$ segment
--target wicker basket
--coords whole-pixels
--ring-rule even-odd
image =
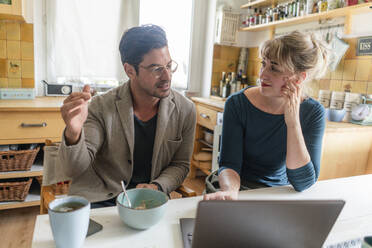
[[[0,152],[0,172],[15,171],[26,171],[30,170],[32,165],[39,150],[39,147],[35,148],[37,149],[31,150],[9,151],[4,152]]]
[[[24,201],[28,193],[30,186],[32,182],[32,178],[28,178],[30,179],[19,179],[19,181],[0,182],[0,202],[9,201]]]
[[[69,184],[70,186],[70,181],[65,181],[63,182],[59,182],[55,184],[52,185],[52,189],[55,195],[63,195],[68,194]]]

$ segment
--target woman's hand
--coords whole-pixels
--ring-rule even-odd
[[[286,125],[287,125],[287,128],[292,127],[296,127],[300,125],[299,116],[299,111],[300,105],[302,98],[302,87],[300,83],[300,82],[295,79],[285,78],[286,84],[283,86],[281,91],[283,95],[286,102],[285,103],[284,113]]]
[[[237,200],[238,198],[238,191],[220,191],[213,193],[209,194],[205,194],[203,198],[203,200]]]

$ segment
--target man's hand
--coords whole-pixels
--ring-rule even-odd
[[[146,188],[155,190],[159,190],[157,185],[153,184],[139,184],[135,187],[138,188]]]
[[[66,142],[69,146],[77,143],[80,137],[83,125],[87,118],[88,112],[88,102],[91,97],[90,89],[90,85],[85,85],[82,92],[73,92],[64,100],[63,105],[60,110],[63,119],[66,125],[65,136]]]
[[[209,194],[205,194],[203,198],[203,200],[237,200],[238,198],[238,191],[220,191],[213,193]]]

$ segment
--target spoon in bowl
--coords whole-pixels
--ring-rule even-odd
[[[128,202],[129,208],[132,208],[132,206],[126,190],[125,187],[124,183],[122,182],[124,181],[121,181],[121,185],[124,193],[126,197]]]

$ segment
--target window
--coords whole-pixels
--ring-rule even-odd
[[[63,1],[46,1],[46,14],[47,18],[46,31],[47,35],[46,40],[46,49],[47,63],[46,67],[47,75],[47,81],[55,82],[74,81],[81,81],[85,83],[110,80],[122,81],[125,75],[120,59],[119,48],[119,42],[124,31],[134,23],[138,24],[138,7],[132,6],[129,1],[113,0],[108,4],[103,1],[97,0],[67,0]]]
[[[193,1],[189,0],[140,0],[140,24],[155,24],[161,26],[165,31],[167,35],[168,43],[171,56],[178,64],[178,70],[173,74],[172,81],[172,87],[180,89],[187,89],[188,85],[189,62],[191,38],[191,31],[192,7]]]

